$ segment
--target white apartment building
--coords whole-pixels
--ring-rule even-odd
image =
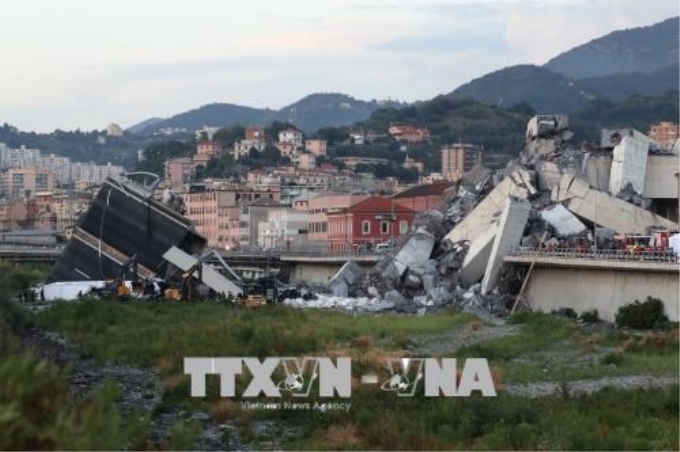
[[[300,131],[293,129],[287,129],[280,132],[278,136],[280,144],[281,143],[287,142],[292,143],[297,147],[303,146],[303,135]]]
[[[263,249],[274,249],[272,248],[284,249],[294,242],[299,241],[307,236],[307,226],[310,214],[306,211],[294,210],[290,208],[279,208],[268,211],[268,221],[259,223],[258,228],[258,242]]]

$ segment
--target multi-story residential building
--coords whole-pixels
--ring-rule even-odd
[[[671,150],[680,137],[680,125],[673,122],[662,121],[651,125],[648,134],[649,137],[662,148],[667,150]]]
[[[442,149],[442,168],[441,172],[445,179],[450,180],[458,180],[465,172],[469,171],[476,165],[482,163],[482,153],[480,147],[475,145],[458,143],[446,146]]]
[[[301,153],[294,157],[293,162],[296,163],[299,169],[311,169],[315,168],[316,164],[316,156],[311,153]]]
[[[364,249],[368,251],[373,250],[377,244],[402,237],[409,234],[416,211],[400,205],[392,200],[378,196],[372,196],[347,208],[327,213],[328,219],[328,240],[330,250],[338,252],[346,252],[351,250]]]
[[[260,152],[262,152],[266,146],[266,142],[257,140],[250,140],[244,139],[234,143],[233,151],[234,159],[238,160],[243,157],[247,157],[251,149],[255,149]]]
[[[307,201],[309,216],[307,229],[308,231],[308,240],[310,241],[327,243],[328,239],[328,213],[337,211],[348,208],[350,206],[370,197],[364,194],[343,194],[327,192],[325,193],[318,193],[309,197]]]
[[[435,209],[439,209],[444,206],[443,196],[446,191],[450,189],[455,189],[456,182],[439,182],[441,183],[423,184],[408,188],[392,196],[393,200],[400,205],[418,212]]]
[[[0,142],[0,169],[2,169],[7,168],[11,166],[10,161],[11,163],[11,149],[4,143]]]
[[[39,166],[42,152],[38,149],[29,149],[23,145],[17,149],[9,149],[8,164],[4,167],[10,167],[17,168]]]
[[[273,209],[280,208],[279,202],[268,198],[259,198],[259,199],[241,204],[239,219],[239,243],[240,247],[260,246],[258,242],[259,238],[259,223],[268,221],[268,212]]]
[[[308,212],[296,210],[288,208],[271,209],[268,213],[268,221],[259,223],[258,230],[259,237],[258,242],[263,249],[290,249],[293,244],[299,245],[307,236]]]
[[[296,147],[303,147],[303,133],[295,129],[290,128],[279,132],[278,137],[278,141],[281,143],[285,142],[292,143]]]
[[[172,185],[180,185],[188,183],[195,177],[195,168],[192,159],[189,157],[179,157],[165,161],[165,180]]]
[[[245,128],[245,141],[264,143],[266,142],[266,134],[264,128],[257,126],[249,126]]]
[[[357,156],[349,156],[345,157],[340,157],[336,159],[344,163],[346,167],[355,170],[358,164],[374,165],[389,164],[389,160],[382,158],[363,157]]]
[[[426,142],[430,140],[430,133],[428,129],[424,128],[420,128],[410,125],[395,125],[388,127],[388,132],[395,140],[409,143]]]
[[[39,160],[39,164],[38,166],[51,172],[56,176],[58,184],[63,185],[68,185],[73,183],[70,158],[66,157],[62,157],[51,154],[48,156],[42,156]]]
[[[290,158],[293,160],[297,154],[298,149],[298,145],[292,142],[288,141],[279,142],[274,145],[281,153],[281,155]]]
[[[115,123],[112,123],[108,125],[107,130],[107,136],[116,137],[122,137],[124,133],[123,129],[119,125]]]
[[[241,206],[237,205],[233,206],[230,206],[224,209],[223,213],[226,217],[226,229],[224,235],[226,238],[224,248],[228,250],[238,249],[240,245],[240,214]]]
[[[325,140],[317,139],[310,139],[305,141],[305,150],[317,156],[323,156],[327,155],[327,143]]]
[[[13,201],[0,203],[0,230],[5,231],[9,231],[19,229],[26,217],[27,212],[25,203],[19,200],[15,200]]]
[[[125,170],[122,166],[116,165],[112,165],[110,162],[105,165],[97,165],[93,163],[88,163],[76,162],[71,164],[71,178],[74,183],[81,185],[93,186],[100,185],[109,177],[116,177],[125,172]]]
[[[35,196],[37,192],[54,190],[56,183],[56,179],[52,173],[46,170],[34,167],[25,167],[23,168],[11,168],[2,174],[0,187],[3,195],[9,198],[30,198]]]
[[[204,236],[208,241],[208,246],[215,247],[223,247],[228,242],[228,238],[226,234],[228,227],[227,223],[226,208],[236,205],[236,191],[206,191],[202,187],[181,195],[186,208],[186,215],[194,224],[198,233]]]
[[[217,156],[223,152],[223,148],[218,142],[212,141],[203,141],[197,143],[197,151],[193,158],[193,162],[194,168],[201,166],[207,166],[208,161]]]

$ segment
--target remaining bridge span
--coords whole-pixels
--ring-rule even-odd
[[[663,253],[631,254],[624,252],[605,252],[593,253],[571,252],[528,252],[520,250],[504,258],[504,263],[528,266],[535,263],[527,283],[526,292],[529,303],[533,309],[549,312],[561,308],[570,308],[579,313],[596,309],[603,320],[614,321],[616,313],[620,307],[638,300],[642,302],[649,296],[663,300],[666,314],[672,321],[678,321],[680,268],[674,255]]]

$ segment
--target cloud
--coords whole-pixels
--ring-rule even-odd
[[[576,0],[570,4],[547,1],[522,4],[509,4],[504,7],[506,20],[504,34],[508,48],[525,62],[533,64],[544,64],[551,58],[574,47],[588,42],[615,30],[650,25],[679,14],[680,10],[678,3],[661,0],[593,0],[585,2]]]
[[[90,1],[86,0],[36,0],[6,4],[0,17],[0,42],[12,43],[3,47],[3,67],[0,73],[0,111],[3,120],[27,129],[52,130],[56,128],[101,128],[113,121],[126,125],[151,116],[166,116],[211,102],[227,102],[250,106],[279,108],[315,91],[340,91],[359,98],[422,100],[450,91],[473,78],[511,64],[544,62],[558,53],[619,28],[651,24],[678,13],[678,5],[671,1],[593,0],[495,0],[491,1],[357,0],[351,5],[342,0],[318,1],[312,9],[305,0],[191,3],[187,0],[165,0],[162,6],[149,0]]]

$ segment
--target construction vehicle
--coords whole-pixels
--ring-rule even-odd
[[[139,288],[139,280],[137,268],[137,257],[135,253],[132,257],[122,264],[119,272],[114,279],[108,280],[103,288],[97,289],[93,289],[93,293],[104,298],[117,298],[122,299],[128,297],[132,294],[131,288]],[[126,278],[129,272],[132,277],[129,286]]]

